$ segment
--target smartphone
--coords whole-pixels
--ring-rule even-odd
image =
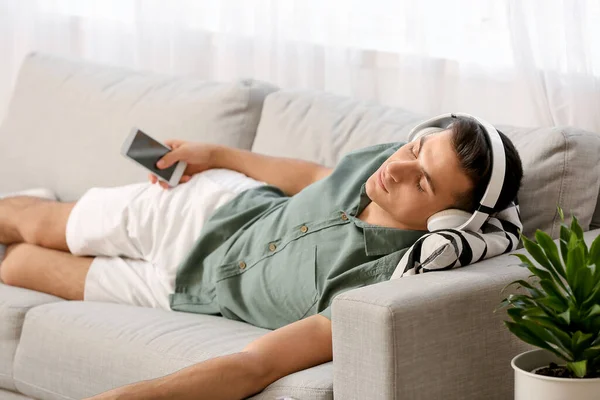
[[[148,135],[138,128],[134,127],[122,145],[121,154],[148,170],[160,180],[169,184],[169,186],[174,187],[178,184],[187,166],[185,162],[181,161],[165,169],[160,169],[155,165],[163,156],[171,150],[171,148]]]

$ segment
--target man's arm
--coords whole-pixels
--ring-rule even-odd
[[[166,154],[157,164],[160,169],[167,168],[179,161],[185,161],[188,165],[180,182],[187,182],[192,175],[213,168],[224,168],[240,172],[252,178],[278,187],[285,193],[290,196],[294,195],[307,186],[329,175],[332,169],[315,163],[296,159],[268,156],[230,147],[211,144],[189,142],[176,140],[169,140],[164,143],[171,147],[172,151]],[[150,179],[152,183],[157,183],[157,178],[151,174]],[[166,183],[160,181],[161,187],[168,188]]]
[[[214,168],[225,168],[234,170],[242,173],[252,178],[278,187],[285,193],[290,196],[299,192],[307,186],[331,174],[332,169],[315,163],[296,159],[268,156],[259,154],[244,150],[222,146],[218,146],[215,151]]]
[[[222,400],[243,399],[261,391],[268,385],[286,375],[327,362],[332,360],[332,340],[331,321],[320,315],[315,315],[269,333],[249,344],[242,352],[209,360],[186,368],[167,376],[126,386],[95,396],[91,400]]]

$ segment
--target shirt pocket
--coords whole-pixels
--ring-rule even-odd
[[[217,295],[221,309],[221,313],[226,317],[243,320],[257,326],[273,329],[289,324],[304,318],[313,307],[318,298],[316,282],[316,246],[311,246],[302,250],[289,245],[270,256],[248,265],[239,273],[221,280],[217,282]]]

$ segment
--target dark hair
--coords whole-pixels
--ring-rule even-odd
[[[464,193],[459,193],[455,207],[472,213],[478,205],[484,194],[491,176],[491,161],[492,154],[488,139],[483,127],[473,119],[461,117],[451,125],[452,135],[452,143],[457,154],[461,168],[473,183],[474,190]],[[494,210],[499,211],[506,208],[516,197],[521,184],[523,173],[521,160],[518,153],[511,140],[503,132],[498,131],[504,146],[506,162],[506,171],[502,190]]]

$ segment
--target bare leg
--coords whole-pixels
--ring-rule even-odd
[[[64,203],[26,196],[18,196],[0,200],[0,243],[6,244],[21,243],[27,243],[58,250],[69,251],[66,241],[66,224],[71,211],[76,203]]]
[[[93,257],[80,257],[61,251],[49,249],[30,244],[21,243],[10,245],[7,250],[5,258],[0,269],[0,278],[5,284],[47,293],[69,300],[83,300],[85,282]]]

